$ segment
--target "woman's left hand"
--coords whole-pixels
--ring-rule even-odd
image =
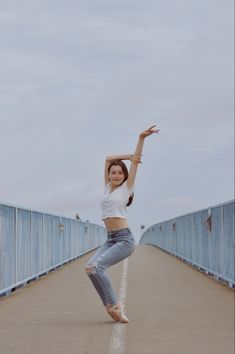
[[[131,161],[136,161],[138,163],[142,164],[141,158],[134,158],[134,154],[133,154],[131,155],[130,156],[130,161],[133,162]],[[141,156],[142,158],[142,153]]]
[[[140,134],[140,137],[145,138],[155,133],[157,133],[161,130],[154,128],[157,126],[155,125],[152,126],[146,130],[144,131]]]

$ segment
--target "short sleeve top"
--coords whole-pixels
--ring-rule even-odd
[[[122,185],[117,188],[112,192],[110,191],[111,185],[109,182],[105,187],[103,195],[101,202],[102,218],[103,220],[107,218],[114,217],[122,218],[126,219],[127,217],[126,205],[129,201],[129,197],[133,194],[133,188],[129,189],[128,188],[126,182],[126,180]]]

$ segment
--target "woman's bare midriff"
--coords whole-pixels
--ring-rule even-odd
[[[126,219],[122,218],[114,217],[112,218],[107,218],[103,220],[106,228],[108,232],[111,231],[126,228],[128,228],[128,224]]]

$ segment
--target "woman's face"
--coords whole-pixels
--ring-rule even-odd
[[[125,176],[121,166],[119,166],[113,165],[110,169],[109,173],[108,177],[109,176],[111,184],[116,187],[122,184],[124,180]]]

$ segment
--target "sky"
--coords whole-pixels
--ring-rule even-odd
[[[81,219],[102,225],[100,203],[104,186],[103,175],[104,162],[107,155],[129,154],[134,152],[140,133],[155,123],[160,132],[145,139],[142,162],[139,167],[135,185],[135,197],[132,206],[128,208],[129,224],[137,240],[141,234],[140,226],[144,225],[146,229],[153,224],[228,201],[234,198],[233,182],[234,114],[234,75],[233,0],[98,0],[20,0],[0,1],[0,203],[10,204],[72,218],[78,213]]]

